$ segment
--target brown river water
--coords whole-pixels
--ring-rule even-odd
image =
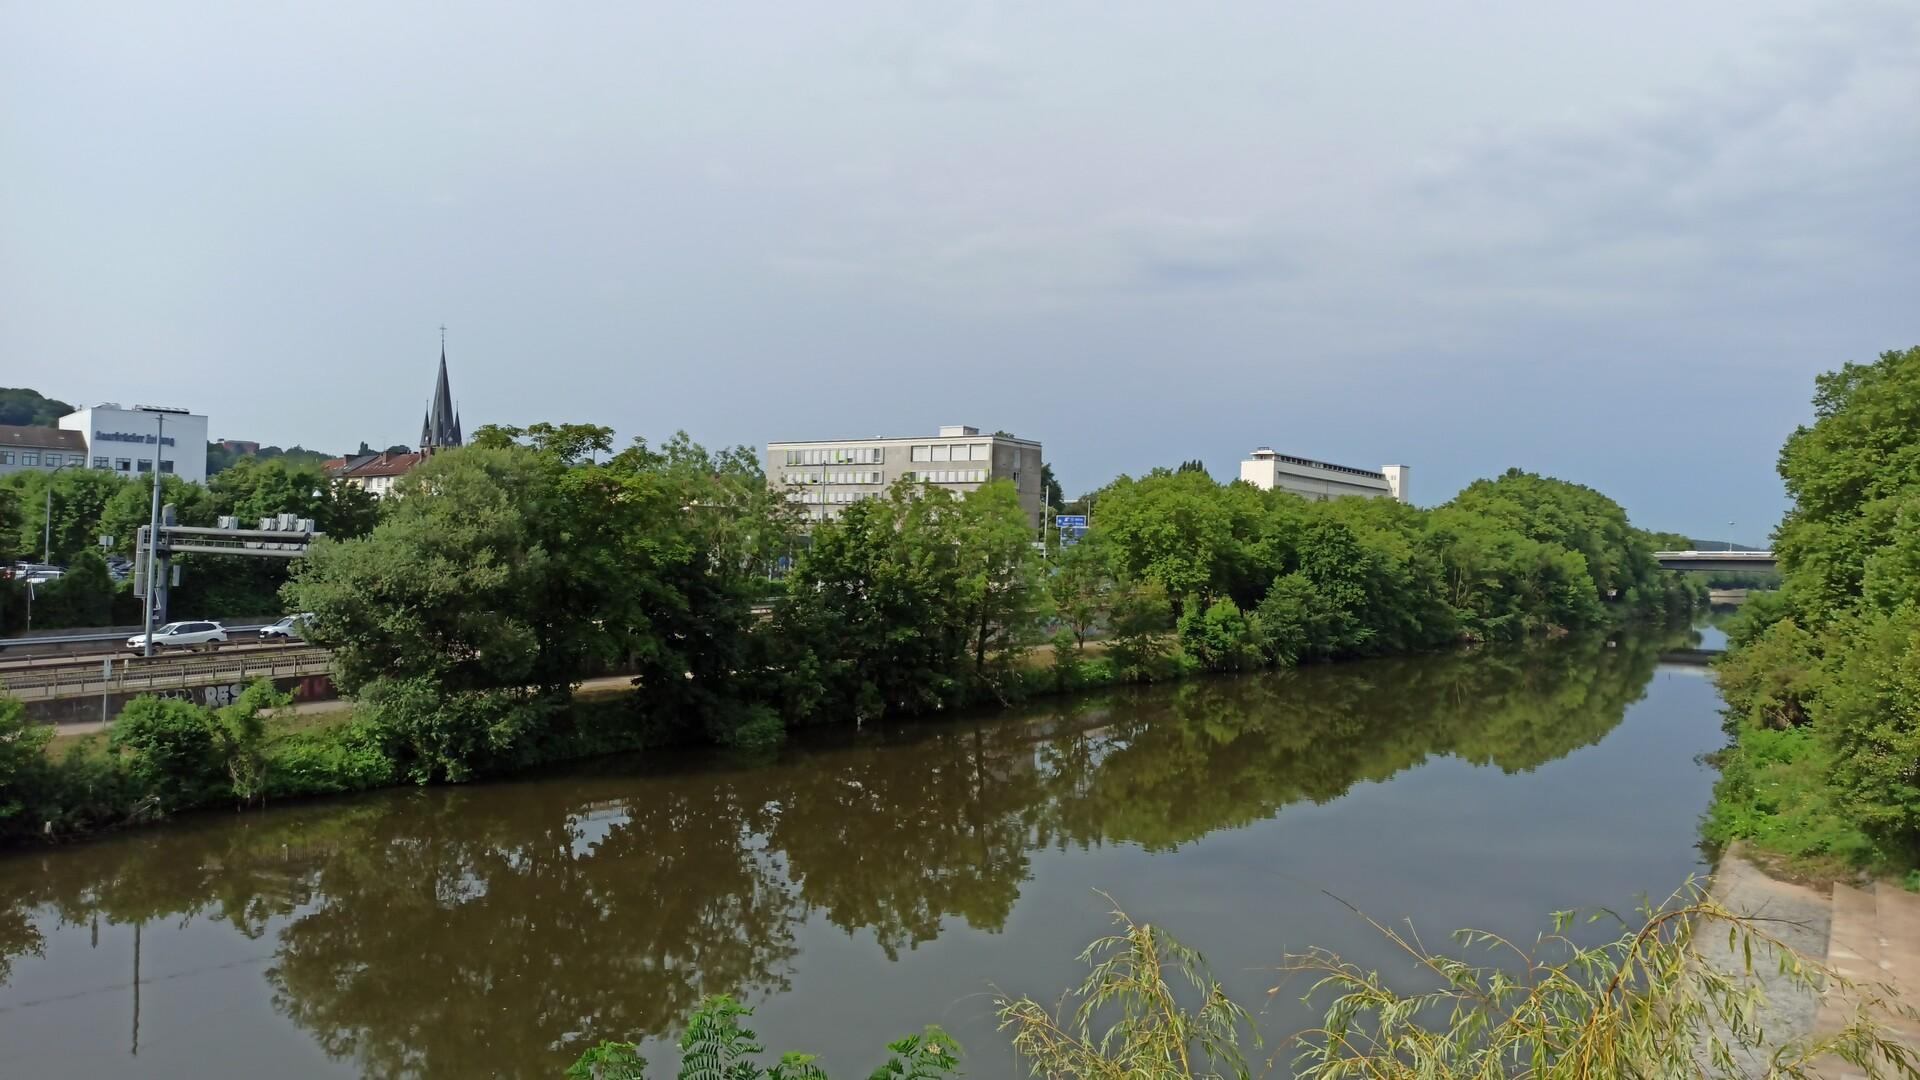
[[[683,752],[614,759],[481,785],[386,792],[243,814],[212,813],[67,848],[0,855],[0,1077],[556,1077],[581,1048],[603,1038],[651,1040],[648,1056],[669,1075],[678,1023],[704,994],[731,993],[757,1008],[752,1024],[771,1051],[810,1050],[836,1076],[867,1074],[888,1040],[936,1022],[962,1041],[970,1077],[1023,1076],[994,1025],[996,990],[1054,1000],[1085,973],[1075,954],[1108,928],[1113,903],[1198,947],[1275,1043],[1313,1018],[1293,983],[1269,998],[1286,954],[1324,945],[1365,966],[1394,965],[1388,946],[1335,896],[1386,922],[1411,918],[1431,945],[1467,925],[1531,940],[1555,909],[1604,905],[1624,911],[1706,869],[1696,834],[1715,774],[1698,759],[1721,744],[1716,693],[1701,668],[1661,664],[1658,653],[1687,640],[1644,632],[1505,652],[1374,661],[1091,695],[950,720],[807,733],[767,759]]]

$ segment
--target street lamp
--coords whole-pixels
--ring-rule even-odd
[[[164,452],[164,414],[155,413],[157,429],[152,472],[153,482],[147,563],[147,594],[144,600],[144,622],[143,658],[151,658],[153,654],[153,638],[156,601],[159,593],[157,554],[160,519],[162,483],[162,460]]]
[[[51,479],[52,475],[65,468],[74,467],[72,462],[56,466],[48,473],[49,479],[45,494],[45,522],[43,540],[43,563],[51,564],[50,544],[51,538],[51,499],[53,487]]]
[[[1734,542],[1732,538],[1735,526],[1735,522],[1730,520],[1728,524],[1728,533],[1727,550],[1730,554],[1734,549]]]

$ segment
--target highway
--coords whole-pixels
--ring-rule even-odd
[[[255,679],[326,674],[330,667],[330,652],[296,640],[288,644],[231,643],[212,651],[172,650],[146,660],[130,650],[24,658],[0,659],[0,681],[9,695],[31,702],[119,693],[132,693],[249,682]]]

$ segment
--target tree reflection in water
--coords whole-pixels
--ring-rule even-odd
[[[707,993],[760,997],[788,986],[798,924],[816,915],[851,934],[870,933],[888,959],[934,938],[949,917],[987,931],[1002,927],[1019,897],[1034,850],[1125,842],[1163,851],[1306,801],[1323,802],[1442,754],[1518,772],[1555,759],[1606,736],[1647,686],[1663,641],[1631,634],[1615,641],[1575,640],[1517,653],[1415,658],[1117,692],[968,721],[829,733],[764,764],[693,755],[639,765],[628,760],[513,782],[393,793],[233,817],[207,815],[105,844],[13,856],[0,865],[0,981],[14,958],[37,951],[48,928],[97,918],[120,924],[203,916],[276,942],[263,993],[330,1055],[381,1076],[549,1075],[595,1039],[665,1035]]]

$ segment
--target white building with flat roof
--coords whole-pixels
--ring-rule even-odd
[[[182,409],[140,405],[125,409],[114,403],[105,403],[73,412],[57,421],[61,429],[80,432],[87,444],[89,466],[125,476],[149,476],[155,469],[198,484],[205,484],[208,418]]]
[[[1387,464],[1377,471],[1340,465],[1278,453],[1269,447],[1259,447],[1241,464],[1240,479],[1264,490],[1282,490],[1313,500],[1324,500],[1341,497],[1392,498],[1401,502],[1408,502],[1408,466]]]
[[[1042,450],[1040,442],[1003,435],[982,435],[975,427],[952,425],[940,427],[938,435],[835,440],[785,441],[767,443],[765,470],[769,486],[805,508],[808,518],[822,520],[836,517],[848,504],[882,495],[895,480],[905,477],[963,494],[995,479],[1013,481],[1021,506],[1037,529],[1043,509],[1041,482]]]

